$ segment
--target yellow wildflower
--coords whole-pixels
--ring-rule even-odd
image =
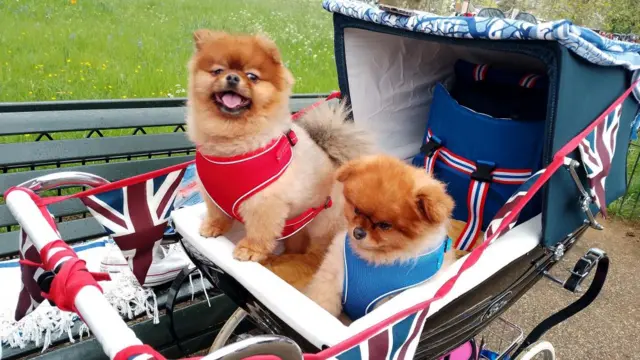
[[[66,59],[66,62],[69,63],[71,62],[71,59]]]
[[[77,1],[78,0],[70,0],[71,5],[76,5]]]

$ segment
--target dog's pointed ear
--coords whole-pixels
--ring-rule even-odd
[[[207,29],[199,29],[193,32],[193,38],[196,50],[201,50],[204,44],[210,40],[224,36],[225,32],[217,32]]]
[[[336,181],[343,183],[350,177],[359,171],[362,166],[362,160],[353,160],[345,163],[336,170]]]
[[[280,52],[275,42],[265,34],[255,34],[255,38],[257,42],[260,46],[269,56],[274,62],[278,64],[282,64],[282,60]]]
[[[425,220],[432,223],[440,223],[451,217],[454,206],[454,202],[452,198],[446,191],[446,186],[441,182],[434,179],[429,175],[424,173],[424,170],[419,170],[422,176],[418,177],[416,183],[414,192],[415,200],[415,205],[418,211]]]

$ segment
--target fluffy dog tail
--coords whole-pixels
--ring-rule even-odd
[[[335,164],[339,166],[348,161],[373,152],[374,148],[373,142],[369,134],[364,130],[359,128],[352,122],[346,122],[349,111],[345,105],[332,106],[327,101],[304,114],[297,122],[301,127],[305,129],[316,144],[324,150]]]

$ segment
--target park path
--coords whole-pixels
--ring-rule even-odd
[[[552,273],[564,279],[566,275],[565,269],[571,269],[577,260],[591,247],[597,247],[607,251],[611,261],[609,276],[600,296],[586,309],[548,332],[544,337],[554,345],[559,360],[606,359],[640,359],[640,224],[634,225],[617,221],[603,221],[606,230],[600,231],[590,229],[568,254],[563,261],[555,266]],[[547,280],[541,280],[511,308],[504,314],[505,318],[519,325],[525,330],[525,334],[546,317],[578,298],[574,295]]]

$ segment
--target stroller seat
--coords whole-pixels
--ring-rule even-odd
[[[175,228],[183,237],[188,246],[213,263],[221,271],[232,277],[265,307],[310,343],[320,349],[325,345],[331,346],[407,308],[433,296],[439,287],[459,270],[464,258],[442,271],[441,275],[416,287],[403,292],[365,316],[346,326],[304,295],[258,263],[237,261],[232,256],[234,246],[244,235],[243,225],[237,223],[227,235],[214,238],[204,238],[199,235],[199,227],[207,209],[203,203],[174,211],[172,215]],[[487,248],[483,257],[459,279],[460,286],[432,306],[428,317],[432,315],[444,306],[481,283],[507,265],[533,249],[539,244],[541,233],[541,216],[539,215],[519,225],[493,243]]]

